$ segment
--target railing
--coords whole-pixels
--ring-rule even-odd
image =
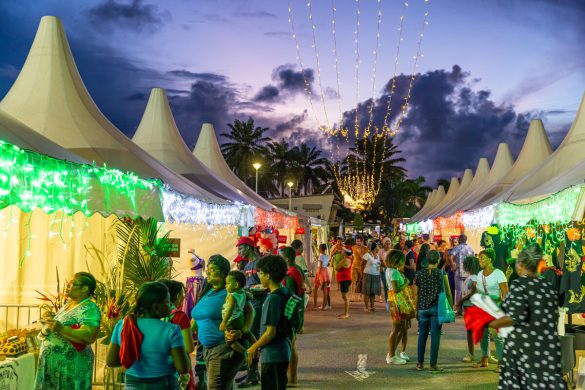
[[[0,304],[0,318],[4,319],[4,321],[0,323],[0,333],[4,333],[11,329],[19,329],[23,327],[29,326],[39,321],[43,311],[41,305],[11,304]]]

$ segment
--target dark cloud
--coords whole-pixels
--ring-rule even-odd
[[[187,79],[198,80],[212,82],[225,82],[228,80],[225,76],[214,73],[206,72],[201,73],[193,72],[185,70],[174,70],[166,73],[175,77]]]
[[[479,157],[488,157],[492,162],[498,143],[508,142],[514,154],[518,152],[523,142],[530,119],[530,115],[518,116],[512,105],[504,104],[497,105],[492,99],[488,90],[475,90],[469,74],[456,65],[450,70],[437,70],[418,75],[413,85],[409,106],[395,141],[407,159],[405,164],[411,177],[426,176],[428,182],[434,182],[437,178],[454,176],[467,168],[475,168]],[[408,89],[410,75],[398,75],[395,80],[395,91],[390,104],[391,111],[388,120],[392,128],[396,128]],[[383,89],[381,96],[374,101],[372,124],[381,127],[388,112],[389,92],[392,86],[391,79]],[[344,113],[344,126],[352,128],[357,115],[360,128],[364,128],[370,120],[368,113],[372,99],[359,103],[358,108]]]
[[[259,102],[270,102],[274,103],[283,101],[288,97],[301,93],[305,94],[305,81],[312,91],[315,76],[313,69],[304,69],[303,71],[297,70],[296,66],[289,64],[284,64],[274,69],[272,73],[272,80],[276,85],[271,84],[263,87],[256,95],[253,100]]]
[[[126,101],[142,101],[146,100],[147,96],[146,93],[141,92],[137,92],[130,95],[123,99]]]
[[[245,11],[241,10],[243,11],[238,11],[234,13],[234,16],[248,18],[270,19],[278,19],[277,15],[266,11],[261,10],[255,11]]]
[[[280,93],[278,88],[272,85],[268,85],[263,87],[253,99],[254,101],[261,102],[275,102],[280,101]]]
[[[227,123],[232,123],[235,118],[233,109],[239,103],[239,95],[237,89],[227,82],[223,82],[204,80],[198,80],[191,84],[190,93],[186,96],[170,96],[169,101],[176,121],[186,143],[191,147],[193,146],[203,123],[212,123],[218,131],[225,128]]]
[[[90,9],[89,12],[90,20],[93,26],[101,31],[108,31],[113,25],[118,28],[135,30],[139,32],[145,30],[155,30],[161,27],[170,16],[169,12],[160,12],[156,6],[148,4],[144,4],[142,0],[133,0],[128,4],[120,3],[115,0],[107,0],[102,3]]]
[[[291,33],[286,31],[266,31],[268,32],[264,32],[263,35],[271,37],[290,37],[291,35]]]

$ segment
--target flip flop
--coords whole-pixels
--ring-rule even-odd
[[[444,372],[444,368],[436,367],[432,367],[428,370],[432,373],[430,374],[437,374],[442,373]]]
[[[349,315],[345,315],[341,314],[343,315],[338,315],[337,318],[340,319],[347,319],[351,317]]]

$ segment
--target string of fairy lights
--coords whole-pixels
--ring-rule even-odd
[[[362,39],[361,35],[362,15],[360,0],[355,0],[355,23],[353,32],[354,56],[355,114],[352,131],[344,125],[343,100],[337,30],[337,8],[335,0],[331,0],[331,18],[332,50],[336,81],[336,95],[339,114],[338,123],[331,124],[327,107],[325,90],[323,87],[322,58],[317,39],[317,29],[312,0],[306,0],[309,26],[311,30],[311,46],[314,57],[317,86],[325,121],[321,122],[314,103],[315,97],[307,73],[307,65],[301,54],[301,45],[294,21],[291,1],[288,2],[288,18],[295,46],[297,63],[301,70],[308,106],[319,129],[340,142],[336,142],[332,149],[333,159],[338,162],[334,170],[334,174],[337,185],[342,192],[348,196],[356,208],[365,207],[373,203],[380,191],[383,172],[383,162],[386,156],[388,142],[399,132],[408,109],[413,85],[417,75],[416,70],[422,54],[422,43],[429,16],[429,0],[424,0],[424,13],[421,31],[418,36],[415,53],[413,57],[413,67],[400,110],[395,120],[391,124],[393,95],[397,92],[397,79],[406,18],[406,12],[409,6],[409,0],[403,0],[398,26],[398,41],[395,54],[393,74],[383,123],[374,124],[374,110],[376,102],[376,85],[382,34],[382,0],[377,0],[375,39],[371,76],[372,98],[367,106],[367,120],[363,120],[360,113],[361,73],[360,66],[362,62],[361,43]],[[341,145],[344,141],[349,155],[341,157]],[[354,137],[354,148],[349,148],[350,134]]]

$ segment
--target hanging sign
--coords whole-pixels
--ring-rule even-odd
[[[278,243],[281,244],[286,244],[287,240],[287,236],[282,235],[278,235]]]
[[[302,227],[300,227],[296,229],[295,234],[301,235],[305,233],[305,229]]]

